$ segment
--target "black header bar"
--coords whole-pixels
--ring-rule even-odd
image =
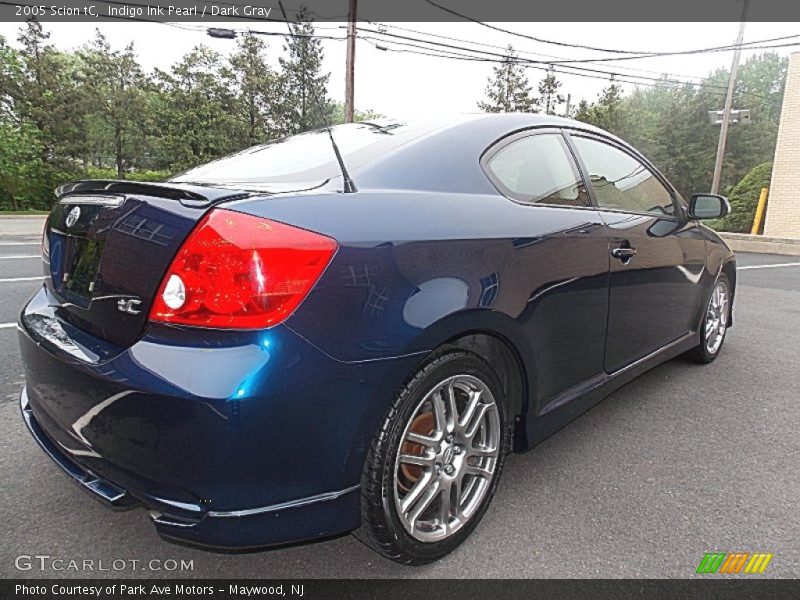
[[[466,22],[470,21],[543,23],[552,22],[735,22],[740,20],[743,0],[358,0],[358,20],[378,22]],[[0,20],[21,22],[33,17],[41,21],[167,21],[184,22],[221,21],[258,22],[281,21],[281,15],[277,0],[170,0],[159,2],[147,0],[0,0]],[[775,22],[800,21],[800,2],[793,0],[752,0],[747,18],[751,22]],[[348,0],[287,0],[284,4],[291,18],[302,5],[306,5],[314,21],[345,22],[348,17]]]

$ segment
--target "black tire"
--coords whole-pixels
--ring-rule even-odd
[[[422,565],[438,560],[458,547],[471,533],[484,515],[498,486],[506,454],[510,451],[511,433],[506,412],[506,401],[500,381],[492,367],[478,355],[461,349],[444,349],[431,356],[410,378],[396,396],[371,444],[365,464],[361,481],[362,497],[362,527],[355,532],[356,537],[382,555],[399,563],[407,565]],[[397,482],[395,461],[403,440],[419,408],[429,393],[446,381],[462,374],[477,378],[487,386],[497,405],[500,422],[500,444],[493,477],[486,485],[485,495],[469,519],[448,537],[437,541],[420,541],[406,530],[396,507],[395,498]]]
[[[712,293],[706,302],[703,319],[700,328],[700,343],[685,354],[688,359],[699,364],[707,364],[713,362],[719,354],[724,344],[724,339],[727,332],[727,323],[729,322],[730,306],[732,294],[729,278],[722,272],[712,288]],[[707,346],[706,332],[707,328],[707,322],[709,318],[708,307],[712,300],[712,296],[715,288],[722,283],[726,286],[727,293],[726,326],[718,346],[715,351],[710,351]]]

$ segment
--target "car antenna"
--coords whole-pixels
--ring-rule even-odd
[[[343,177],[343,189],[344,193],[351,193],[357,191],[355,185],[348,172],[345,165],[339,149],[332,134],[332,125],[330,121],[328,112],[324,109],[317,94],[313,96],[318,109],[325,120],[325,124],[324,128],[327,132],[335,155]],[[278,4],[282,13],[283,19],[286,24],[293,41],[297,44],[297,37],[292,29],[285,9],[281,1],[279,0]]]

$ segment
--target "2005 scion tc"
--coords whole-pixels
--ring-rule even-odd
[[[730,210],[724,197],[698,193],[687,203],[647,159],[621,140],[588,125],[552,117],[513,114],[467,116],[428,122],[366,122],[316,130],[217,160],[160,184],[88,180],[60,187],[43,239],[45,282],[19,316],[19,333],[27,383],[21,397],[22,416],[38,443],[80,486],[114,506],[145,505],[159,533],[168,538],[216,548],[261,547],[353,531],[378,552],[401,563],[420,564],[440,558],[463,542],[481,520],[497,488],[507,453],[526,451],[625,382],[682,352],[705,364],[716,359],[731,321],[736,274],[733,252],[700,219],[718,218]]]

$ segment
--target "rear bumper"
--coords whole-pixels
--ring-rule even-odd
[[[358,484],[345,489],[292,500],[273,505],[232,511],[199,511],[195,518],[174,515],[174,506],[167,500],[141,495],[137,497],[131,493],[85,469],[64,452],[55,441],[46,434],[39,424],[28,401],[27,391],[23,389],[20,400],[21,413],[29,432],[44,451],[67,475],[92,496],[113,509],[129,509],[141,506],[147,508],[158,533],[166,538],[212,548],[229,548],[236,549],[274,545],[337,534],[357,526],[360,509]],[[336,523],[332,515],[354,525],[343,530],[340,523]]]
[[[241,548],[267,546],[331,535],[356,527],[359,519],[359,486],[355,485],[346,489],[288,501],[273,505],[232,511],[198,511],[194,518],[187,516],[184,510],[176,517],[175,506],[170,501],[141,494],[137,496],[87,470],[73,459],[52,439],[47,435],[38,422],[28,401],[27,391],[23,389],[20,400],[20,407],[24,421],[31,435],[46,453],[67,475],[92,496],[111,508],[128,509],[143,506],[149,510],[150,517],[160,535],[168,539],[214,548]],[[342,529],[342,523],[351,525]]]
[[[344,364],[326,355],[286,328],[280,326],[266,332],[206,332],[199,341],[197,333],[173,328],[150,329],[141,341],[122,351],[106,353],[99,340],[76,339],[67,328],[54,336],[55,344],[40,332],[59,326],[55,314],[51,323],[27,326],[24,312],[18,329],[27,385],[20,400],[23,419],[39,445],[73,480],[98,499],[115,508],[146,507],[160,535],[188,543],[219,548],[250,548],[332,536],[360,526],[359,480],[367,448],[395,390],[419,358],[412,357]],[[65,336],[100,358],[95,362],[79,359],[75,350],[64,345]]]

